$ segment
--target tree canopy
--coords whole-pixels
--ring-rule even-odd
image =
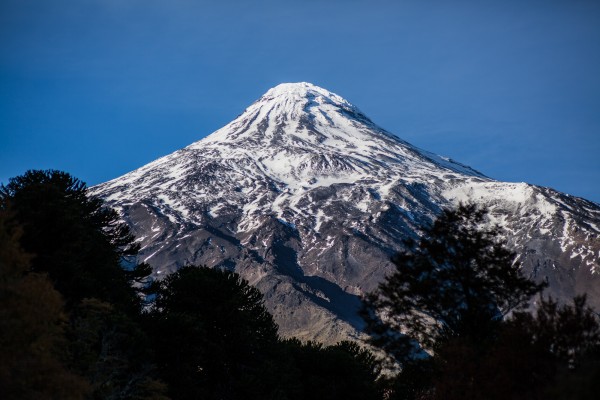
[[[20,176],[10,179],[8,184],[0,186],[0,210],[5,210],[14,222],[22,226],[23,232],[20,242],[24,250],[33,255],[31,270],[46,273],[69,305],[89,296],[131,308],[139,307],[139,298],[131,283],[144,280],[150,272],[149,266],[142,264],[136,265],[131,259],[137,254],[139,247],[127,226],[119,221],[119,216],[114,210],[105,207],[102,200],[88,196],[86,184],[66,172],[51,170],[31,170]],[[132,266],[128,272],[123,267],[127,260]]]
[[[362,314],[366,320],[371,343],[382,348],[400,371],[388,383],[390,399],[470,400],[485,399],[589,399],[597,397],[600,345],[600,325],[597,314],[585,304],[585,296],[575,297],[572,305],[561,305],[551,299],[540,297],[533,310],[524,307],[533,295],[542,291],[546,284],[534,282],[523,275],[515,254],[504,247],[501,229],[490,224],[485,210],[472,205],[460,205],[457,209],[445,210],[423,234],[419,241],[407,241],[407,249],[392,258],[397,270],[385,279],[377,289],[365,297]],[[567,386],[577,381],[578,391]]]
[[[367,322],[367,331],[371,336],[371,342],[387,351],[396,361],[403,362],[415,357],[418,346],[433,352],[438,345],[456,336],[478,341],[488,337],[496,324],[509,312],[525,305],[532,295],[542,290],[545,285],[536,283],[524,277],[516,260],[516,254],[506,249],[500,240],[499,227],[486,227],[486,211],[473,205],[460,205],[457,209],[443,211],[431,226],[424,231],[420,241],[406,241],[407,250],[398,253],[392,260],[396,266],[396,271],[385,279],[377,290],[365,296],[362,314]]]
[[[374,356],[354,343],[342,342],[330,347],[311,342],[305,343],[293,339],[280,340],[273,318],[264,307],[261,293],[236,274],[225,270],[187,265],[161,281],[153,311],[149,315],[149,323],[154,340],[161,377],[169,386],[169,395],[175,399],[280,399],[297,400],[312,398],[336,400],[359,399],[381,399],[381,389],[377,382],[379,369]]]
[[[65,346],[67,342],[65,334],[66,317],[62,298],[44,273],[29,273],[31,256],[24,252],[19,243],[21,233],[18,227],[9,226],[4,212],[0,210],[0,353],[2,360],[0,364],[0,399],[82,399],[89,391],[89,386],[83,378],[69,370],[66,361]]]
[[[159,365],[174,398],[241,398],[242,394],[248,395],[248,388],[241,387],[245,382],[258,378],[268,356],[278,341],[277,326],[263,304],[262,294],[236,274],[228,271],[203,267],[187,266],[168,276],[160,282],[153,310],[150,314]]]
[[[15,239],[27,254],[26,260],[13,257],[1,266],[1,276],[14,276],[16,286],[2,291],[4,319],[3,333],[6,338],[31,338],[29,344],[43,354],[59,349],[58,359],[67,372],[56,379],[59,384],[65,376],[73,376],[72,393],[81,392],[74,383],[77,379],[92,398],[105,399],[141,396],[145,393],[158,399],[162,392],[161,383],[153,379],[152,349],[147,345],[147,337],[138,324],[142,303],[139,291],[131,285],[136,281],[143,286],[150,271],[149,266],[135,263],[135,257],[139,248],[128,228],[120,222],[116,212],[105,207],[101,200],[88,196],[86,184],[64,172],[51,171],[29,171],[0,187],[0,213],[3,217],[2,224],[10,231],[19,230],[23,233]],[[45,374],[39,370],[49,358],[29,358],[24,350],[22,360],[31,362],[15,380],[20,386],[28,386],[37,379],[45,379]],[[16,294],[15,287],[22,291]]]

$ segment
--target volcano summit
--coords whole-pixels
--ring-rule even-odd
[[[141,259],[152,265],[157,278],[188,264],[219,266],[234,270],[262,291],[283,335],[331,343],[356,336],[363,325],[356,313],[360,295],[375,288],[392,266],[388,258],[401,248],[403,238],[416,237],[441,209],[465,200],[490,208],[491,221],[504,229],[507,245],[517,253],[527,275],[550,282],[548,293],[565,300],[580,292],[588,292],[591,306],[600,308],[600,205],[547,188],[521,183],[498,182],[467,166],[417,148],[381,128],[342,97],[309,83],[292,83],[272,88],[230,123],[205,138],[123,176],[92,188],[91,192],[116,208],[142,244]]]

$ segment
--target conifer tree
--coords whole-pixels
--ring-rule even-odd
[[[119,221],[118,213],[106,207],[101,199],[89,197],[85,183],[64,172],[52,170],[43,171],[31,170],[20,176],[10,179],[8,184],[0,186],[0,209],[11,213],[12,219],[23,226],[24,233],[20,240],[24,250],[33,255],[31,266],[33,271],[46,273],[70,306],[86,297],[94,297],[133,311],[139,306],[139,298],[131,284],[135,282],[144,283],[151,270],[147,264],[135,265],[134,258],[140,248],[127,226]],[[133,265],[128,272],[123,269],[124,264]]]
[[[576,296],[571,304],[559,304],[550,298],[541,298],[534,312],[519,311],[513,314],[502,323],[495,339],[482,351],[478,351],[467,341],[451,340],[434,356],[437,369],[430,398],[449,400],[479,399],[483,398],[491,400],[516,399],[528,400],[595,399],[598,395],[600,366],[600,322],[596,313],[585,304],[585,296]]]
[[[411,241],[406,242],[407,250],[401,252],[392,259],[397,269],[376,290],[365,297],[362,314],[367,323],[367,331],[371,336],[371,343],[385,350],[396,362],[405,363],[418,358],[418,347],[432,352],[452,338],[461,338],[475,344],[490,338],[504,316],[511,311],[525,305],[532,295],[542,290],[545,285],[535,283],[523,276],[515,254],[506,249],[500,240],[499,227],[486,228],[486,211],[473,205],[460,205],[457,209],[443,211],[437,220],[425,230],[419,242]]]
[[[278,345],[277,326],[263,304],[262,294],[236,274],[228,271],[203,267],[187,266],[168,276],[160,282],[154,307],[149,317],[149,330],[153,335],[161,377],[169,384],[169,395],[175,399],[268,398],[267,394],[260,390],[264,370],[268,369]],[[265,391],[269,392],[272,388],[266,386]]]
[[[295,386],[289,385],[287,393],[289,399],[305,399],[309,398],[338,400],[357,400],[382,399],[383,393],[378,381],[378,377],[380,370],[376,358],[369,350],[362,348],[354,342],[344,341],[332,346],[324,346],[320,343],[310,342],[302,343],[296,339],[288,339],[282,343],[285,350],[285,357],[292,363],[286,371],[290,375]]]
[[[146,264],[135,264],[135,257],[139,248],[127,226],[121,223],[116,212],[105,207],[100,199],[89,197],[85,184],[67,173],[59,171],[28,171],[24,175],[10,179],[8,184],[0,186],[0,212],[10,216],[8,223],[22,226],[24,231],[18,242],[32,257],[23,274],[31,277],[48,275],[47,283],[55,293],[65,299],[65,313],[61,324],[65,339],[61,346],[68,368],[87,379],[92,398],[105,399],[135,398],[164,399],[165,386],[154,378],[153,356],[146,335],[139,324],[142,303],[140,293],[147,284],[150,267]],[[52,332],[52,325],[46,325],[47,333]],[[49,297],[46,308],[54,304]]]
[[[89,385],[86,380],[70,371],[66,364],[67,356],[65,349],[67,341],[65,336],[66,316],[62,299],[44,274],[29,272],[31,257],[20,248],[18,228],[8,222],[4,212],[0,211],[0,359],[0,399],[82,399],[89,391]]]

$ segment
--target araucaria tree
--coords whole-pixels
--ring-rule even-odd
[[[148,340],[139,323],[143,303],[141,297],[149,283],[150,265],[135,262],[139,245],[127,226],[119,221],[119,214],[105,206],[102,200],[89,196],[86,184],[66,172],[30,170],[0,186],[0,317],[0,348],[7,361],[0,371],[0,398],[82,398],[85,391],[93,399],[163,398],[164,384],[154,379],[153,351],[147,344]]]
[[[407,241],[406,249],[392,259],[397,268],[376,290],[365,297],[362,314],[367,323],[367,332],[371,337],[371,343],[385,350],[387,354],[402,365],[416,358],[420,348],[433,353],[454,338],[475,344],[483,342],[492,337],[498,324],[509,312],[524,306],[533,295],[541,291],[545,285],[536,283],[523,276],[515,254],[505,248],[501,241],[500,231],[497,226],[488,227],[486,211],[473,205],[460,205],[457,209],[443,211],[437,220],[425,231],[419,241]]]
[[[160,282],[153,310],[149,316],[157,354],[157,359],[163,378],[169,386],[170,396],[175,399],[201,399],[270,398],[267,394],[272,388],[262,388],[260,383],[267,373],[272,353],[278,342],[277,326],[264,306],[261,293],[238,275],[227,271],[203,267],[187,266],[170,275]]]
[[[35,272],[46,273],[64,298],[69,307],[83,299],[92,297],[134,310],[139,307],[139,297],[130,284],[137,283],[142,287],[151,271],[147,264],[135,264],[135,256],[140,248],[127,226],[120,222],[117,212],[106,207],[101,199],[90,197],[85,183],[65,172],[53,170],[31,170],[20,176],[10,179],[8,184],[0,186],[0,209],[10,215],[13,223],[21,225],[24,232],[20,240],[21,245],[25,251],[35,256],[31,262],[31,269]],[[122,269],[125,263],[130,264],[127,269]]]

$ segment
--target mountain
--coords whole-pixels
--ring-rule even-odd
[[[104,198],[109,205],[117,209],[142,244],[141,258],[151,264],[158,279],[186,264],[220,266],[235,270],[264,293],[266,303],[285,335],[331,343],[341,339],[355,337],[363,325],[356,313],[360,294],[373,289],[392,268],[389,257],[401,248],[403,238],[414,237],[443,209],[462,201],[476,202],[491,209],[491,222],[502,225],[508,245],[518,253],[526,274],[550,283],[549,294],[564,300],[579,292],[589,292],[591,303],[600,310],[600,205],[547,188],[521,183],[498,182],[467,166],[417,148],[377,126],[357,108],[338,95],[308,83],[292,83],[272,88],[230,123],[201,140],[123,176],[92,188],[90,193]]]

